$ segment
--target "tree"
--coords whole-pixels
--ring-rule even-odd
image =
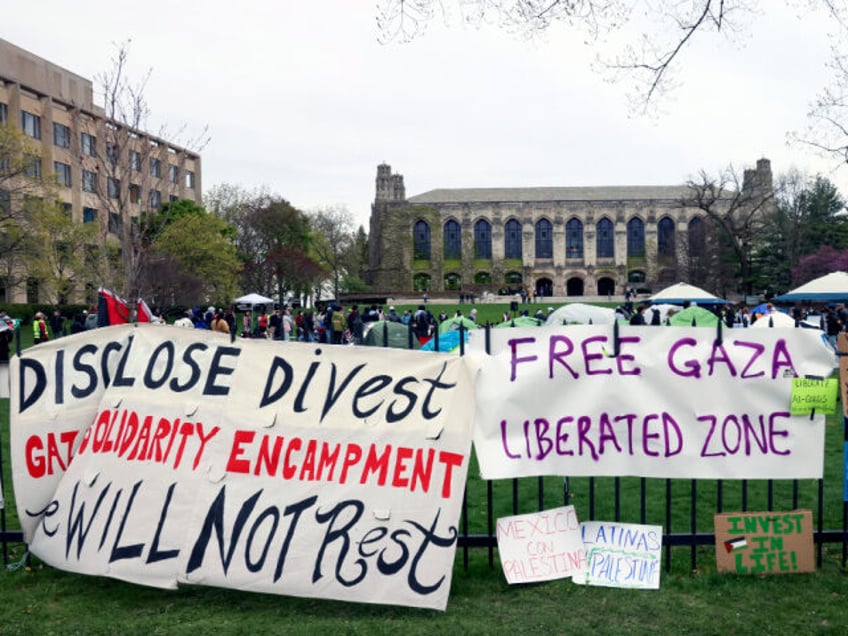
[[[331,277],[334,297],[338,298],[340,291],[345,291],[344,279],[360,275],[357,270],[352,270],[354,251],[353,217],[347,209],[340,207],[318,209],[309,215],[309,222],[312,232],[311,248],[317,262]]]
[[[236,296],[240,263],[231,239],[233,234],[232,228],[218,218],[204,212],[186,214],[162,224],[163,228],[151,246],[148,273],[150,279],[145,281],[145,286],[152,291],[151,300],[158,305],[175,304],[192,305],[199,302],[220,305],[229,305]]]
[[[151,74],[150,70],[135,84],[127,77],[128,41],[116,46],[117,51],[110,69],[96,77],[104,100],[103,109],[105,117],[102,122],[93,122],[85,132],[89,137],[75,136],[73,142],[89,162],[88,169],[96,172],[96,192],[100,206],[100,243],[104,250],[111,249],[110,242],[117,241],[120,265],[104,259],[107,265],[101,273],[101,281],[113,288],[122,290],[125,297],[132,298],[142,294],[141,282],[149,278],[144,276],[147,251],[157,231],[163,230],[149,225],[162,202],[162,192],[167,193],[177,183],[179,166],[171,163],[171,158],[177,153],[175,135],[170,135],[163,126],[155,137],[146,133],[149,108],[144,95],[147,82]],[[198,137],[181,145],[198,151],[208,142],[205,129]]]
[[[793,285],[798,286],[834,271],[848,271],[848,250],[839,250],[829,246],[823,246],[814,253],[804,256],[800,261],[797,267],[793,268],[792,275]]]
[[[749,295],[752,291],[751,266],[755,243],[771,217],[774,205],[774,192],[770,180],[764,182],[759,172],[752,170],[746,171],[742,180],[731,166],[714,179],[702,170],[699,180],[687,183],[689,194],[681,200],[682,207],[701,209],[712,223],[718,240],[725,241],[737,268],[735,289]],[[720,256],[715,260],[720,263],[726,260]]]
[[[74,292],[96,277],[96,273],[101,263],[96,245],[97,229],[96,224],[75,222],[58,201],[39,199],[24,207],[27,218],[28,236],[28,248],[27,268],[28,275],[38,280],[45,295],[38,300],[64,305],[69,302]]]

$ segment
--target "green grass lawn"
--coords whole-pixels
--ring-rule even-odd
[[[698,546],[696,568],[690,566],[690,548],[675,548],[670,573],[663,569],[660,591],[643,591],[579,586],[565,580],[530,585],[508,586],[497,564],[490,569],[486,548],[470,548],[467,570],[458,551],[447,612],[279,596],[196,586],[163,591],[104,578],[73,574],[47,567],[34,558],[23,565],[25,545],[9,544],[8,561],[23,566],[0,574],[0,634],[196,634],[207,630],[218,634],[502,634],[515,633],[590,634],[844,634],[848,628],[848,579],[841,565],[841,543],[824,545],[822,567],[812,574],[761,576],[718,575],[714,570],[713,546]],[[520,512],[539,510],[538,486],[541,480],[543,508],[574,502],[582,516],[588,514],[590,486],[595,490],[595,519],[612,518],[617,509],[622,520],[665,525],[666,480],[589,478],[569,479],[567,494],[561,478],[519,479]],[[791,508],[795,495],[791,482],[776,482],[770,493],[765,482],[719,482],[697,481],[697,510],[690,509],[692,481],[673,480],[672,532],[710,532],[719,495],[724,510],[742,510],[743,496],[749,510],[762,510],[770,497],[776,510]],[[842,528],[842,420],[832,415],[827,421],[823,521],[825,529]],[[471,465],[468,483],[468,523],[470,532],[487,532],[486,485]],[[0,400],[6,528],[18,528],[8,457],[8,400]],[[494,517],[513,514],[512,480],[493,481]],[[798,506],[816,510],[817,480],[806,480],[798,483]],[[507,306],[477,305],[481,320],[498,320]],[[648,518],[639,519],[643,483]],[[618,500],[613,488],[619,483]]]

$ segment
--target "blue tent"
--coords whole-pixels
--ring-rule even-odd
[[[451,352],[459,349],[460,343],[460,331],[456,329],[438,335],[438,352]],[[436,338],[434,337],[421,346],[421,351],[435,351],[436,342]],[[469,339],[468,331],[463,329],[464,340],[466,344]]]

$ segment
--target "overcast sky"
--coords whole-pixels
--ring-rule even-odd
[[[777,176],[792,168],[829,177],[848,195],[848,169],[833,173],[833,162],[820,159],[802,147],[786,146],[786,132],[803,129],[811,102],[828,81],[826,23],[808,14],[802,20],[780,0],[767,0],[768,15],[748,18],[749,29],[732,41],[704,33],[683,55],[678,88],[653,117],[633,117],[623,84],[610,84],[591,69],[595,53],[583,45],[583,36],[558,27],[534,42],[516,38],[494,28],[476,29],[434,21],[425,35],[409,44],[378,44],[373,0],[276,1],[148,0],[144,2],[40,0],[36,3],[8,2],[3,6],[0,37],[89,79],[110,68],[117,43],[131,38],[129,71],[136,79],[152,68],[146,96],[152,112],[150,130],[155,133],[164,122],[172,132],[186,126],[181,142],[209,127],[210,143],[202,150],[204,191],[223,182],[250,188],[264,186],[304,210],[343,205],[367,228],[377,164],[385,162],[404,177],[408,197],[436,188],[680,184],[704,170],[714,173],[731,164],[740,170],[767,156]]]

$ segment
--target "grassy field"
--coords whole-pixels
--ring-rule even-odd
[[[585,631],[591,634],[844,634],[848,628],[848,579],[841,567],[841,544],[825,545],[823,565],[816,573],[778,576],[718,575],[712,565],[711,546],[698,548],[697,568],[689,567],[689,548],[675,549],[671,573],[663,571],[660,591],[642,591],[576,586],[568,580],[508,587],[498,567],[490,568],[486,549],[472,549],[467,571],[458,552],[447,612],[295,598],[195,586],[161,591],[109,579],[66,573],[43,565],[36,559],[0,575],[0,634],[195,634],[206,630],[221,634],[477,634],[536,633],[569,634]],[[690,481],[674,481],[672,530],[681,533],[694,529],[709,532],[719,492],[726,510],[741,509],[742,484],[698,481],[696,515],[690,510]],[[617,505],[624,520],[637,520],[642,484],[649,504],[647,522],[664,524],[665,480],[621,479],[618,503],[614,494],[615,479],[595,479],[596,518],[611,516]],[[824,528],[840,528],[842,523],[842,418],[832,415],[827,424]],[[0,400],[6,528],[18,528],[8,460],[8,400]],[[469,469],[469,526],[473,532],[486,530],[485,483],[476,478],[476,468]],[[495,515],[512,514],[512,483],[494,482]],[[552,507],[563,503],[562,478],[543,479],[544,505]],[[569,480],[570,501],[584,511],[588,505],[589,479]],[[537,509],[536,478],[518,483],[524,512]],[[749,509],[761,509],[760,503],[769,495],[763,482],[750,482],[745,492]],[[799,483],[799,506],[815,508],[816,480]],[[790,484],[779,482],[772,493],[776,509],[786,508],[793,498]],[[477,305],[479,321],[497,321],[508,306]],[[23,563],[24,545],[11,543],[7,561]],[[450,316],[458,307],[445,305]]]

